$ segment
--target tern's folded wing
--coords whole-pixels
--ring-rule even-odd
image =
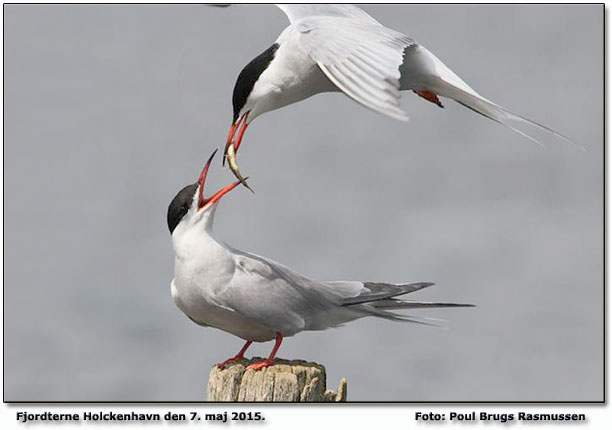
[[[423,307],[423,302],[408,302],[394,298],[433,285],[427,282],[420,282],[409,284],[394,284],[371,282],[348,281],[320,282],[309,279],[280,264],[266,258],[232,249],[236,265],[236,270],[232,279],[223,290],[218,293],[215,298],[219,305],[232,310],[247,318],[280,332],[287,336],[303,330],[320,330],[340,325],[364,316],[373,315],[394,320],[413,321],[413,319],[401,317],[387,310],[427,307],[432,307],[432,302]],[[435,305],[446,307],[458,305],[440,303]]]
[[[364,285],[359,282],[349,282],[333,286],[309,279],[275,262],[255,255],[233,250],[235,252],[236,270],[232,279],[224,289],[214,298],[220,305],[230,308],[244,316],[266,325],[285,334],[298,332],[305,329],[313,329],[316,321],[316,328],[324,328],[340,324],[355,318],[361,313],[356,310],[341,306],[347,297],[358,296]],[[328,315],[322,324],[321,315]]]

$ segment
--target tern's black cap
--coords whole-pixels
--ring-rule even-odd
[[[239,116],[241,110],[244,106],[255,84],[259,77],[266,69],[274,58],[276,52],[280,45],[276,43],[269,48],[250,62],[243,68],[238,77],[233,92],[233,122],[235,123]]]
[[[184,187],[173,199],[168,208],[167,217],[167,221],[170,232],[172,234],[174,230],[188,211],[192,203],[195,194],[197,190],[198,184],[196,183]]]

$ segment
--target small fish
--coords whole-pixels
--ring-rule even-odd
[[[241,175],[236,159],[236,155],[235,148],[233,142],[227,146],[226,155],[227,161],[228,159],[228,164],[230,168],[236,177],[240,182],[243,185],[253,193],[255,192],[251,188],[247,183],[245,178]]]

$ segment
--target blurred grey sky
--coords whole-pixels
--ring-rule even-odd
[[[407,34],[427,47],[481,94],[511,110],[548,125],[584,144],[587,153],[541,133],[544,149],[448,100],[443,110],[407,92],[402,104],[412,117],[408,125],[380,116],[337,94],[324,94],[258,118],[250,127],[240,153],[241,168],[258,194],[238,188],[223,200],[217,213],[215,234],[231,245],[275,259],[312,278],[398,282],[431,281],[437,285],[412,295],[412,299],[476,303],[476,309],[419,311],[419,315],[446,319],[443,329],[363,319],[338,329],[300,334],[285,341],[279,355],[325,363],[330,386],[343,376],[349,380],[349,400],[462,401],[603,400],[603,5],[364,5],[364,9],[386,25]],[[224,144],[231,118],[231,94],[236,76],[248,61],[272,44],[287,23],[284,15],[274,7],[249,5],[218,9],[195,5],[13,5],[4,5],[5,392],[5,401],[202,400],[209,367],[238,351],[242,340],[217,330],[200,328],[187,319],[172,303],[169,284],[173,276],[173,253],[165,219],[167,204],[181,187],[195,180],[210,151]],[[231,182],[233,176],[217,161],[211,169],[209,191]],[[256,344],[251,353],[267,355],[273,344]]]

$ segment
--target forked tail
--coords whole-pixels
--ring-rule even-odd
[[[542,146],[540,142],[529,133],[518,128],[517,125],[526,125],[547,132],[584,150],[581,145],[564,135],[548,127],[509,111],[502,107],[481,96],[458,76],[430,51],[419,45],[414,45],[405,51],[404,63],[401,68],[403,81],[401,89],[411,89],[424,98],[439,105],[439,101],[436,96],[440,96],[452,99],[472,110],[490,119],[506,126],[530,140]]]
[[[539,145],[543,146],[541,142],[526,132],[516,127],[516,124],[525,124],[549,133],[584,150],[584,147],[566,136],[548,127],[514,113],[486,99],[475,92],[469,92],[441,79],[440,79],[433,90],[436,94],[452,99],[466,107],[482,115],[507,127]]]
[[[343,300],[342,306],[358,306],[369,314],[391,320],[413,322],[428,325],[437,325],[426,321],[436,321],[435,318],[408,316],[397,314],[391,311],[407,309],[440,308],[459,307],[471,307],[475,306],[471,304],[440,302],[428,302],[399,299],[397,297],[434,285],[433,283],[423,282],[408,284],[391,284],[385,283],[363,282],[364,290],[358,296],[347,298]]]

